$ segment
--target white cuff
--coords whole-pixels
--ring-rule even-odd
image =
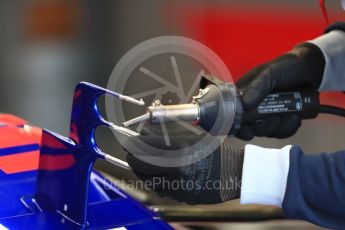
[[[309,42],[314,44],[320,48],[325,58],[325,67],[322,82],[320,86],[320,91],[345,91],[345,32],[338,30],[334,30],[313,40]]]
[[[241,204],[253,204],[272,205],[281,207],[284,198],[286,187],[289,168],[290,153],[291,145],[286,146],[281,149],[272,149],[264,148],[252,145],[246,145],[245,150],[242,178],[241,196],[240,199]]]

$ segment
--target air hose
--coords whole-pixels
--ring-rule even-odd
[[[329,114],[345,117],[345,109],[333,106],[325,105],[321,105],[320,108],[320,113]]]

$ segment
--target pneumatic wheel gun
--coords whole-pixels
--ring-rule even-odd
[[[216,78],[211,76],[202,76],[200,83],[199,94],[193,97],[192,102],[187,104],[167,105],[161,104],[159,100],[154,102],[151,106],[147,107],[145,114],[121,124],[126,127],[145,121],[153,124],[157,124],[163,122],[190,122],[195,125],[198,125],[207,132],[215,136],[226,135],[235,135],[242,125],[259,123],[264,119],[273,116],[280,116],[289,113],[296,113],[303,119],[309,119],[314,118],[318,115],[320,108],[319,94],[317,91],[305,90],[272,93],[267,96],[258,107],[250,111],[244,111],[242,105],[241,92],[238,91],[233,83],[229,83],[223,82]]]

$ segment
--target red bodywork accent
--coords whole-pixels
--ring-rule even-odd
[[[0,127],[0,149],[33,144],[40,144],[42,132],[41,128],[25,125],[28,123],[24,120],[15,116],[7,114],[0,114],[0,122],[6,126]],[[26,152],[0,156],[0,170],[8,174],[23,172],[28,171],[37,170],[39,162],[39,150],[36,151]]]
[[[41,155],[39,163],[39,169],[44,170],[61,170],[69,168],[75,163],[75,159],[73,155],[71,154],[62,154],[60,155]]]
[[[23,119],[17,117],[13,115],[7,114],[0,114],[0,123],[7,124],[5,125],[17,126],[25,124],[27,124],[27,121]]]
[[[37,170],[38,166],[39,158],[39,150],[35,151],[15,154],[14,154],[3,156],[0,157],[0,170],[1,170],[7,174],[17,173],[22,172],[28,171]]]
[[[50,135],[44,134],[41,139],[42,139],[42,143],[41,143],[43,147],[45,147],[57,149],[67,149],[65,145],[57,140],[57,139]]]
[[[71,154],[40,155],[40,150],[35,151],[25,152],[0,156],[0,170],[7,174],[17,173],[39,169],[46,170],[62,170],[71,167],[75,162],[74,156]],[[41,146],[42,136],[42,129],[37,127],[29,126],[25,120],[9,114],[0,114],[0,123],[5,126],[0,127],[0,148],[6,148],[36,144]],[[54,148],[67,149],[64,145],[55,140],[52,136],[45,135],[44,140],[44,146]]]

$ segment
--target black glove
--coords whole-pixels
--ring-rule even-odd
[[[274,91],[283,91],[301,89],[318,89],[322,80],[325,64],[325,60],[321,50],[315,45],[311,43],[304,43],[297,46],[291,51],[265,64],[259,66],[255,68],[242,77],[236,84],[238,88],[243,94],[243,106],[245,111],[251,110],[257,107],[268,94]],[[285,138],[295,134],[301,124],[301,118],[296,114],[289,113],[282,116],[276,116],[268,118],[259,124],[249,125],[243,125],[237,135],[240,139],[249,140],[256,136],[261,136],[281,138]]]
[[[218,203],[233,199],[239,198],[240,194],[240,186],[242,174],[242,170],[244,151],[233,147],[229,144],[229,139],[220,140],[220,146],[212,153],[203,159],[189,165],[178,167],[164,167],[151,164],[143,161],[136,157],[137,153],[127,154],[127,161],[139,179],[141,179],[149,188],[153,190],[161,196],[167,196],[181,202],[185,202],[189,204],[201,204]],[[172,136],[169,132],[171,147],[165,146],[163,135],[155,135],[155,132],[149,132],[150,136],[133,137],[129,138],[127,144],[135,144],[136,141],[140,140],[163,151],[171,149],[181,149],[197,142],[202,137],[195,135],[187,135],[189,136],[177,135]],[[198,152],[187,152],[192,156]]]

